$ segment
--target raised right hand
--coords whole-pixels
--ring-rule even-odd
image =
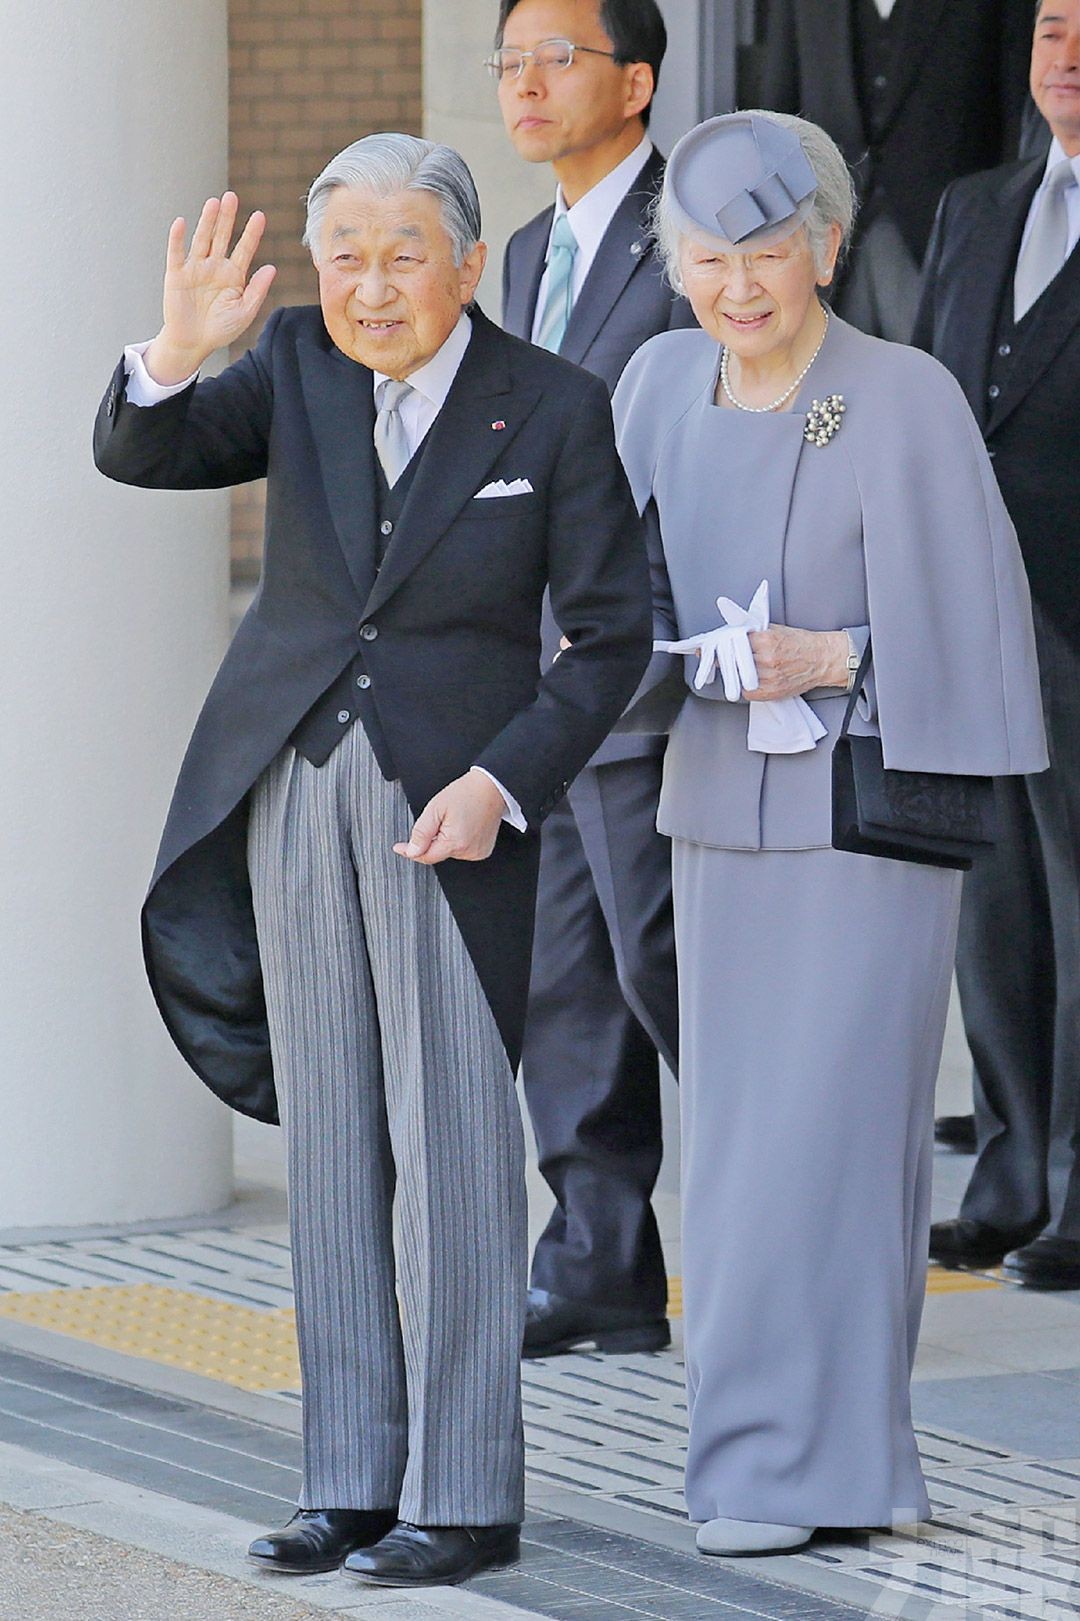
[[[166,385],[180,382],[195,373],[214,351],[233,342],[249,326],[263,304],[276,273],[274,265],[263,266],[248,279],[248,273],[267,221],[262,211],[253,212],[230,254],[229,245],[236,220],[239,198],[227,190],[220,199],[210,198],[204,205],[189,248],[185,254],[186,220],[176,218],[169,230],[163,304],[163,327],[144,355],[144,362],[155,381]]]

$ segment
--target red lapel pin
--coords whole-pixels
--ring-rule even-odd
[[[493,431],[501,431],[505,429],[506,425],[505,421],[501,420],[497,420],[491,424]]]

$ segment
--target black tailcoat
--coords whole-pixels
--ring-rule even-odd
[[[959,1214],[1004,1233],[1013,1247],[1041,1231],[1080,1243],[1080,1161],[1077,1126],[1080,1098],[1080,1044],[1074,1011],[1080,1000],[1080,873],[1080,555],[1077,550],[1080,479],[1076,426],[1080,416],[1080,245],[1019,323],[1012,321],[1013,280],[1026,219],[1046,166],[1042,156],[960,179],[942,197],[926,259],[923,296],[913,341],[936,354],[958,377],[978,421],[1022,549],[1033,595],[1051,769],[1043,775],[1005,778],[997,784],[999,833],[996,849],[965,878],[956,969],[966,1032],[974,1061],[974,1098],[980,1149]]]
[[[649,655],[651,615],[644,543],[614,444],[607,390],[583,371],[502,333],[475,310],[470,346],[425,447],[395,533],[377,571],[373,375],[335,349],[316,306],[276,312],[253,350],[224,371],[149,409],[128,405],[119,366],[98,413],[94,454],[100,471],[125,483],[156,488],[208,488],[268,478],[265,561],[261,585],[207,697],[181,770],[142,918],[150,981],[167,1025],[188,1062],[215,1092],[243,1113],[274,1120],[276,1104],[245,848],[248,792],[328,685],[360,654],[386,747],[413,812],[474,763],[486,767],[519,801],[531,829],[523,836],[504,826],[487,862],[443,862],[437,870],[515,1065],[526,1004],[540,824],[619,715]],[[546,586],[575,647],[538,680],[540,608]],[[499,478],[529,480],[532,494],[474,500],[477,490]]]
[[[1034,6],[1027,0],[900,0],[894,15],[894,73],[882,90],[874,127],[869,129],[856,77],[851,0],[770,0],[761,95],[763,108],[800,115],[822,126],[836,141],[853,170],[862,201],[879,191],[917,263],[921,263],[939,198],[946,184],[957,177],[1001,162],[1017,151],[1022,110],[1026,101]]]
[[[1080,400],[1080,248],[1074,252],[1010,341],[1011,355],[997,354],[1002,303],[1012,298],[1012,281],[1027,213],[1046,166],[1042,158],[1006,165],[956,182],[943,195],[926,260],[922,300],[913,340],[948,366],[961,384],[984,435],[1008,510],[1018,533],[1034,599],[1080,651],[1080,598],[1076,546],[1077,515],[1080,510],[1080,464],[1076,452],[1077,405]]]

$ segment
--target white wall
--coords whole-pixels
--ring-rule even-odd
[[[195,714],[226,642],[228,565],[226,496],[154,494],[122,489],[97,475],[89,455],[92,417],[123,342],[150,336],[158,325],[165,232],[174,213],[194,215],[205,195],[225,182],[227,149],[226,0],[0,0],[4,92],[0,98],[0,179],[3,432],[0,441],[0,1229],[116,1222],[215,1209],[232,1189],[229,1119],[176,1056],[152,1003],[142,968],[138,914],[176,770]]]

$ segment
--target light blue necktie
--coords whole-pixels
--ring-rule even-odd
[[[561,213],[556,221],[551,240],[547,268],[548,274],[547,293],[543,316],[537,339],[538,345],[554,353],[559,353],[564,338],[573,305],[573,283],[574,263],[578,246],[566,213]]]

